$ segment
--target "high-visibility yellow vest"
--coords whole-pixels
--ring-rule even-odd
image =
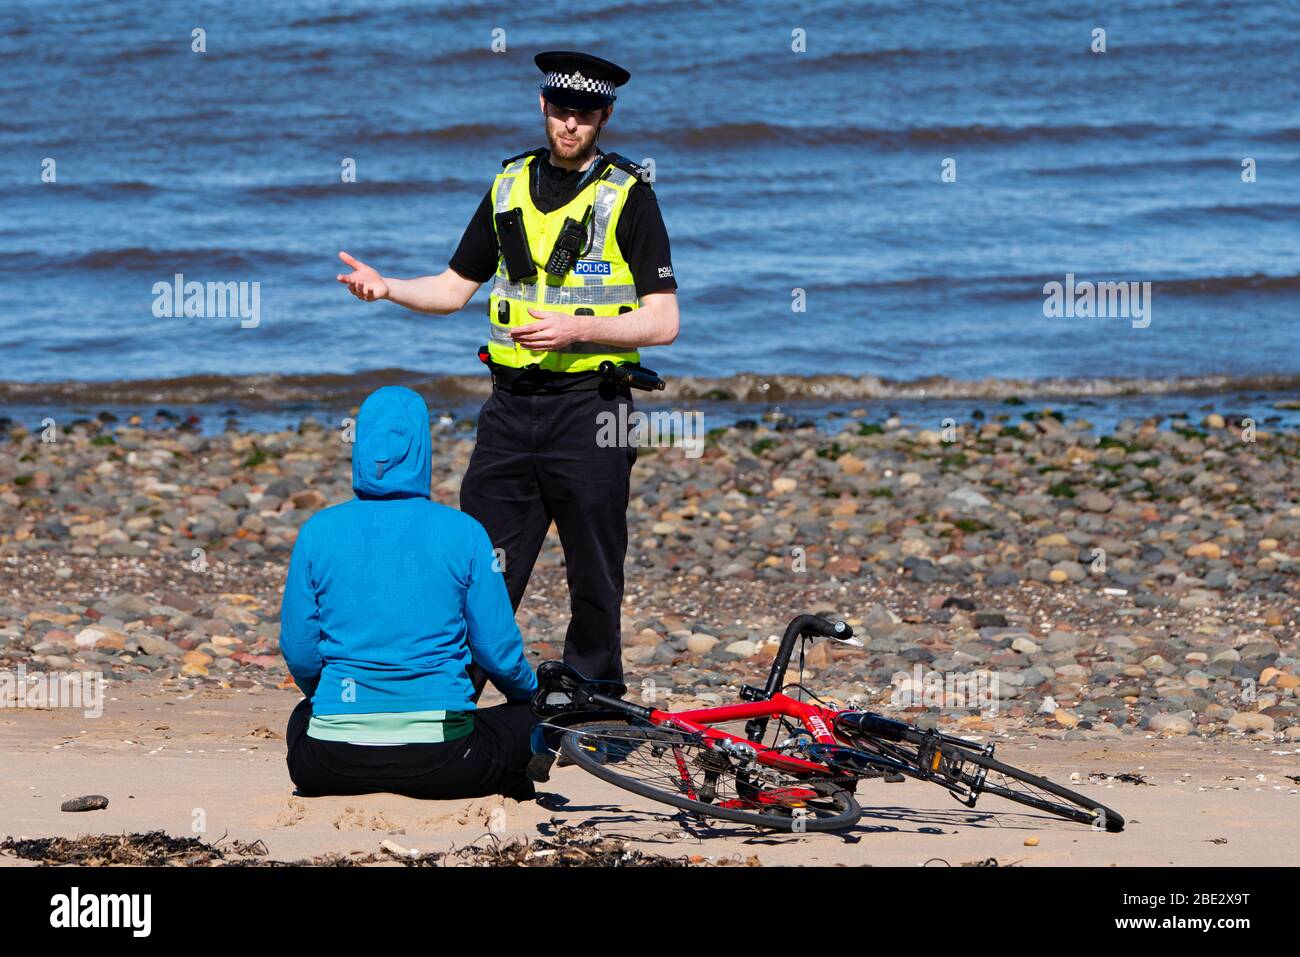
[[[603,361],[638,362],[638,351],[617,351],[616,347],[601,343],[575,342],[561,352],[532,352],[516,344],[506,329],[538,321],[526,311],[530,308],[572,314],[582,313],[598,316],[614,316],[640,306],[631,270],[620,250],[614,233],[636,175],[611,164],[568,203],[551,213],[542,213],[534,206],[529,185],[531,164],[537,159],[535,152],[509,161],[493,183],[493,215],[519,207],[536,273],[533,281],[511,283],[502,256],[489,297],[489,354],[493,363],[514,368],[536,367],[548,371],[581,372],[597,369]],[[588,225],[588,244],[562,280],[544,271],[566,217],[581,221],[589,206],[593,209]]]

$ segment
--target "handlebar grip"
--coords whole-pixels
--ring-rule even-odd
[[[852,629],[847,623],[840,619],[830,620],[816,616],[810,616],[812,620],[811,626],[808,630],[827,638],[842,640],[847,640],[852,638],[854,634]]]
[[[785,630],[763,692],[770,697],[781,689],[795,643],[802,637],[818,636],[840,640],[852,639],[853,633],[848,623],[838,620],[833,622],[819,616],[804,613],[791,620]]]

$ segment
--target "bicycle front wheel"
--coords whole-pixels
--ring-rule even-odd
[[[743,760],[712,746],[707,739],[671,729],[628,725],[589,726],[565,733],[560,751],[584,770],[617,787],[695,815],[779,831],[798,832],[830,831],[852,827],[863,812],[849,791],[830,781],[805,778]]]
[[[814,758],[847,773],[860,773],[864,769],[894,770],[920,780],[942,785],[971,806],[981,794],[990,794],[1067,819],[1111,832],[1123,831],[1125,819],[1116,811],[1084,795],[1042,777],[1009,765],[983,752],[974,744],[944,735],[934,735],[900,723],[904,731],[891,740],[863,735],[848,737],[858,750],[818,746],[811,750]]]
[[[982,793],[994,794],[1012,801],[1110,832],[1121,832],[1125,825],[1124,818],[1116,811],[1077,792],[1042,777],[1016,768],[985,754],[961,754],[962,761],[983,769],[983,774],[965,769],[961,772],[964,782]]]

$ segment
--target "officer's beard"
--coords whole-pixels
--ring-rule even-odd
[[[573,133],[573,142],[564,143],[560,137],[569,135],[564,126],[560,125],[557,129],[548,122],[546,130],[552,158],[577,163],[582,166],[596,151],[596,146],[600,132],[601,126],[581,127]]]

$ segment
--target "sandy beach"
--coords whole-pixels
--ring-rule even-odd
[[[85,421],[61,429],[53,442],[15,427],[0,448],[0,668],[37,689],[48,675],[103,678],[102,714],[15,704],[13,678],[0,717],[1,837],[158,830],[189,837],[197,814],[206,839],[262,840],[277,860],[377,850],[382,840],[423,850],[462,846],[488,835],[537,837],[558,826],[592,826],[663,854],[787,863],[957,864],[992,858],[1004,864],[1298,864],[1297,563],[1300,558],[1300,439],[1209,414],[1202,423],[1126,423],[1107,436],[1037,409],[1008,408],[999,420],[961,423],[955,436],[859,419],[838,435],[755,422],[711,431],[698,458],[679,448],[644,448],[634,472],[623,653],[632,697],[678,708],[733,700],[741,683],[761,680],[784,622],[803,610],[844,616],[867,642],[864,649],[812,647],[802,679],[820,694],[999,743],[999,755],[1113,803],[1133,824],[1121,835],[1099,835],[989,798],[972,812],[925,784],[864,782],[859,796],[868,813],[849,837],[765,837],[739,827],[684,835],[670,814],[571,768],[556,770],[547,807],[489,800],[436,804],[393,797],[295,799],[284,766],[284,720],[297,699],[277,651],[280,585],[298,526],[316,510],[349,497],[348,446],[337,429],[309,421],[296,431],[202,435],[171,424]],[[568,611],[561,552],[553,531],[518,617],[531,662],[559,657]],[[999,674],[997,709],[984,712],[919,697],[927,679],[980,669]],[[465,423],[435,422],[434,498],[453,505],[473,441]],[[60,812],[63,800],[95,793],[110,799],[102,811]],[[1150,784],[1108,780],[1138,774]]]
[[[264,688],[182,690],[154,678],[120,689],[104,719],[89,724],[67,709],[7,714],[0,721],[4,830],[11,836],[69,836],[162,830],[178,836],[263,842],[270,858],[294,860],[332,854],[389,859],[380,844],[425,852],[486,842],[545,837],[562,828],[592,828],[650,853],[710,863],[725,859],[767,865],[957,866],[990,860],[1007,865],[1295,865],[1300,828],[1295,752],[1252,740],[1162,739],[1146,734],[1115,742],[1067,742],[1037,735],[1012,735],[998,747],[1004,758],[1063,781],[1081,774],[1080,789],[1123,810],[1131,824],[1123,834],[1103,834],[989,797],[970,810],[925,784],[866,782],[858,791],[866,813],[854,829],[843,834],[777,835],[725,824],[702,826],[570,767],[554,771],[544,802],[523,804],[502,798],[427,803],[390,794],[305,799],[293,796],[284,765],[283,725],[297,695]],[[88,792],[107,796],[109,808],[77,814],[59,812],[60,802]],[[1107,782],[1105,775],[1140,774],[1148,784]],[[0,864],[22,864],[4,853]]]

